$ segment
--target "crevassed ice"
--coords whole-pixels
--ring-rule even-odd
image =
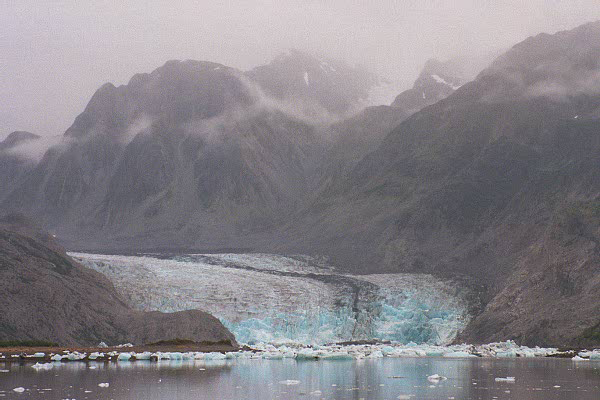
[[[160,255],[128,256],[70,253],[85,265],[106,275],[132,307],[146,311],[155,310],[170,312],[192,309],[202,309],[218,317],[234,334],[240,343],[276,343],[297,342],[305,344],[317,344],[374,338],[406,343],[448,344],[468,322],[468,305],[463,292],[459,288],[427,275],[417,274],[352,275],[338,273],[322,259],[305,256],[286,256],[266,254],[192,254],[166,257]]]

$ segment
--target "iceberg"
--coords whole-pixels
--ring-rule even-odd
[[[439,375],[440,374],[436,374],[428,376],[428,381],[435,383],[439,383],[440,381],[447,380],[447,377]]]
[[[118,361],[129,361],[131,359],[132,355],[131,353],[120,353],[117,358]]]

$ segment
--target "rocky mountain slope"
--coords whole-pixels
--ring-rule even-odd
[[[469,276],[486,287],[481,289],[488,299],[488,306],[464,334],[471,342],[511,338],[531,344],[574,344],[585,340],[587,330],[598,324],[600,249],[598,245],[600,217],[596,211],[600,200],[600,140],[599,129],[600,92],[598,88],[599,54],[600,22],[553,35],[540,35],[517,45],[480,74],[476,80],[463,86],[447,98],[416,113],[391,132],[376,151],[365,157],[346,178],[333,183],[325,194],[316,196],[312,207],[288,226],[281,250],[294,251],[305,249],[332,255],[339,265],[352,266],[359,271],[378,269],[389,271],[428,272],[449,276]]]
[[[600,23],[591,23],[569,31],[529,38],[499,57],[473,81],[463,84],[446,64],[429,62],[413,88],[399,96],[393,105],[367,109],[346,119],[339,119],[366,95],[370,80],[359,72],[293,53],[247,73],[208,62],[169,62],[152,73],[135,75],[128,85],[117,87],[108,84],[99,89],[58,146],[52,147],[34,169],[24,175],[1,203],[2,210],[19,210],[37,218],[75,249],[141,249],[182,248],[200,250],[241,247],[270,252],[328,255],[336,265],[357,272],[423,272],[463,279],[478,285],[486,307],[462,335],[469,341],[513,339],[529,344],[582,344],[598,338],[599,273],[600,129]]]
[[[272,231],[305,205],[308,193],[314,193],[329,180],[331,174],[346,171],[380,143],[386,133],[407,116],[403,110],[387,106],[367,109],[346,120],[341,117],[359,106],[376,80],[372,75],[333,61],[325,61],[293,50],[269,64],[246,73],[214,63],[191,61],[171,61],[149,74],[136,74],[128,84],[118,87],[108,84],[101,87],[58,144],[50,148],[38,164],[21,174],[6,194],[1,206],[5,212],[21,212],[34,217],[60,237],[70,247],[90,249],[107,248],[197,248],[252,247],[256,242],[255,237]],[[304,81],[303,72],[309,73],[309,85]],[[300,103],[311,109],[300,110]]]
[[[0,340],[44,340],[66,345],[97,345],[101,340],[113,345],[130,342],[141,344],[178,338],[183,338],[199,341],[230,341],[235,344],[234,336],[215,318],[204,312],[196,310],[167,314],[157,312],[147,313],[135,311],[127,307],[105,276],[82,266],[66,255],[63,249],[58,246],[51,236],[27,225],[20,216],[4,217],[0,223],[0,290],[6,295],[0,305]]]
[[[16,131],[9,134],[4,140],[0,142],[0,200],[2,200],[21,180],[25,175],[35,167],[35,161],[28,157],[22,154],[21,149],[39,141],[40,136],[26,131]]]
[[[319,119],[333,118],[343,116],[359,109],[363,100],[368,98],[370,89],[380,83],[377,76],[359,68],[350,67],[341,62],[329,59],[319,58],[297,50],[292,50],[286,53],[282,54],[267,65],[257,67],[247,73],[248,77],[259,85],[265,94],[284,102],[295,109],[300,110],[304,115]]]
[[[314,127],[281,111],[276,104],[265,104],[252,83],[239,71],[214,63],[173,60],[150,74],[135,75],[128,84],[118,87],[106,84],[95,93],[85,110],[65,133],[61,145],[51,148],[39,163],[5,199],[2,209],[17,210],[37,217],[60,236],[67,238],[86,238],[88,243],[103,237],[117,238],[117,243],[123,237],[151,236],[159,241],[169,236],[169,243],[186,244],[190,237],[206,241],[225,242],[241,226],[263,229],[287,214],[307,187],[307,177],[312,167],[311,160],[319,156],[319,140]]]
[[[408,114],[412,114],[449,96],[464,83],[460,72],[454,64],[450,62],[443,63],[434,59],[432,59],[427,62],[412,88],[401,93],[396,97],[391,106],[403,109]]]

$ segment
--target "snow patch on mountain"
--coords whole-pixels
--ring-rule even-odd
[[[431,76],[437,83],[441,83],[451,87],[452,89],[456,90],[462,86],[460,85],[455,85],[446,81],[446,80],[436,74],[431,74]]]

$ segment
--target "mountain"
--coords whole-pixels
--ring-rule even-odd
[[[141,235],[148,245],[171,243],[183,245],[192,241],[225,242],[240,229],[264,229],[289,212],[307,186],[307,178],[314,158],[319,156],[319,138],[313,126],[282,111],[277,104],[266,104],[255,85],[242,72],[214,63],[190,61],[171,61],[149,74],[136,74],[128,84],[118,87],[107,83],[96,92],[85,109],[65,133],[60,146],[52,147],[37,165],[4,200],[3,209],[22,212],[37,218],[64,239],[97,244],[105,238],[121,244],[129,238],[136,243]]]
[[[378,145],[385,134],[407,116],[402,110],[389,107],[369,108],[346,119],[342,117],[359,107],[377,79],[371,74],[335,61],[320,59],[295,50],[267,65],[244,72],[215,63],[192,61],[171,61],[149,74],[137,74],[125,85],[117,87],[109,83],[98,89],[87,105],[58,143],[50,148],[36,166],[17,178],[0,205],[5,212],[22,212],[37,219],[72,248],[86,249],[173,248],[216,249],[230,247],[254,247],[263,233],[272,231],[305,205],[307,193],[315,193],[331,173],[347,170]],[[332,158],[324,157],[326,153],[337,154]],[[299,111],[299,103],[309,108]],[[309,84],[304,80],[304,72],[308,74]]]
[[[26,142],[34,141],[40,138],[40,136],[26,131],[14,131],[7,136],[0,144],[0,150],[4,151],[12,149],[17,146]]]
[[[450,64],[429,62],[412,89],[400,95],[392,106],[368,108],[343,118],[368,92],[368,78],[347,77],[351,70],[295,52],[247,73],[209,62],[171,61],[151,73],[135,75],[128,84],[118,87],[108,84],[99,89],[65,134],[60,145],[51,148],[33,170],[28,171],[0,205],[3,210],[24,212],[40,221],[73,249],[131,250],[192,249],[198,252],[229,248],[288,254],[326,255],[340,268],[359,273],[394,272],[428,273],[465,282],[479,291],[484,307],[463,333],[464,340],[475,342],[510,339],[533,345],[586,345],[600,337],[597,308],[600,303],[600,214],[600,137],[598,129],[600,118],[600,23],[591,23],[569,31],[529,38],[500,56],[471,82],[458,81]]]
[[[448,97],[412,115],[391,132],[376,150],[361,160],[344,178],[332,183],[325,192],[314,196],[314,202],[282,231],[280,251],[311,251],[332,256],[335,263],[362,272],[386,271],[425,272],[451,277],[464,276],[479,284],[487,306],[463,334],[468,341],[512,339],[529,344],[582,344],[597,325],[600,282],[600,162],[600,136],[598,132],[600,93],[597,77],[600,69],[600,23],[592,23],[570,31],[533,37],[515,46],[485,70],[473,81],[462,86]]]
[[[257,67],[247,73],[247,76],[258,84],[266,94],[287,103],[292,107],[301,109],[304,114],[315,118],[340,117],[359,110],[362,106],[364,100],[368,99],[370,90],[381,83],[378,77],[362,69],[350,67],[338,61],[322,58],[318,58],[297,50],[292,50],[281,55],[268,64]]]
[[[15,131],[8,135],[0,144],[0,200],[2,200],[17,184],[27,173],[35,167],[35,159],[32,159],[27,153],[28,147],[35,144],[40,141],[41,137],[35,134],[24,131]]]
[[[51,236],[33,227],[22,217],[13,215],[2,219],[0,223],[0,288],[6,295],[0,307],[0,340],[40,340],[56,342],[62,345],[96,345],[102,341],[114,345],[130,342],[142,344],[178,338],[184,338],[196,341],[229,341],[235,346],[235,338],[217,319],[204,312],[196,310],[167,314],[156,312],[146,313],[129,309],[106,277],[91,269],[83,267],[70,258]]]
[[[408,114],[414,113],[447,97],[460,87],[464,82],[460,77],[460,73],[454,63],[450,62],[443,63],[434,59],[430,59],[426,64],[412,88],[401,93],[396,97],[391,106],[403,109]]]

